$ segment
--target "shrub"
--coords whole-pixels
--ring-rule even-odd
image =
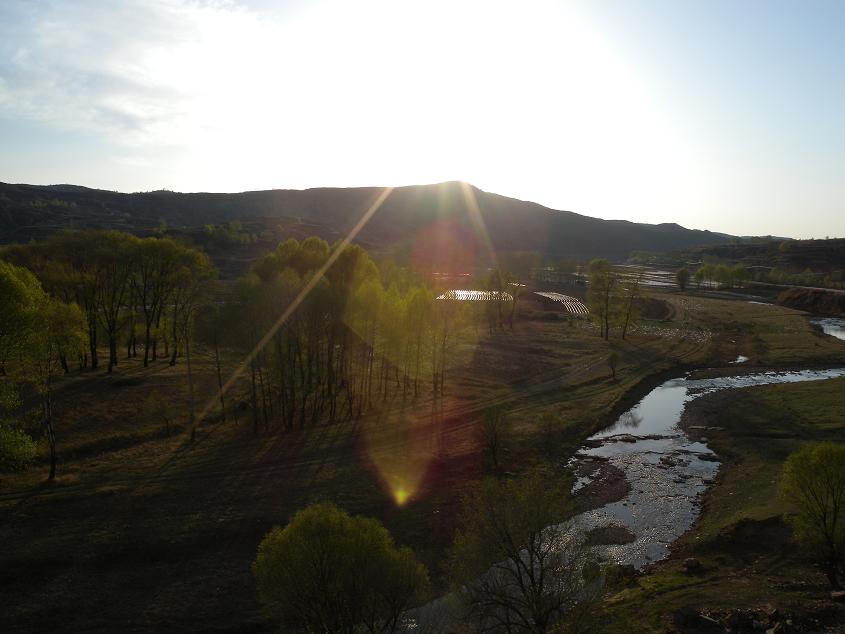
[[[376,519],[352,516],[331,504],[316,504],[298,512],[285,528],[276,527],[262,540],[253,567],[260,599],[270,614],[281,622],[284,632],[350,632],[362,627],[368,632],[391,632],[397,629],[403,615],[413,602],[421,599],[428,586],[427,572],[408,547],[396,547],[388,531]]]
[[[796,512],[788,518],[794,529],[798,542],[820,561],[832,586],[839,587],[845,565],[845,445],[828,442],[806,445],[789,457],[784,466],[780,488],[781,494],[785,500],[792,504]]]
[[[11,472],[23,470],[33,461],[37,453],[37,445],[29,435],[19,430],[0,424],[0,472]]]

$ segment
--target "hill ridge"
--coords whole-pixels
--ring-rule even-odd
[[[23,242],[65,228],[102,227],[142,233],[158,226],[162,221],[170,227],[188,228],[245,219],[270,226],[283,219],[322,225],[330,235],[346,233],[384,187],[328,187],[258,190],[231,193],[158,191],[125,193],[67,184],[39,185],[0,183],[0,243]],[[707,230],[688,229],[675,223],[645,224],[622,219],[606,220],[485,191],[467,183],[476,200],[493,247],[506,251],[536,251],[548,256],[585,258],[599,256],[620,260],[633,251],[663,251],[724,243],[732,236]],[[422,232],[454,230],[458,239],[467,239],[474,231],[464,183],[458,180],[441,183],[396,187],[359,236],[359,241],[371,247],[388,249],[410,247],[410,240]]]

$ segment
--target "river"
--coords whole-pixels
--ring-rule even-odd
[[[845,376],[845,367],[819,370],[773,371],[699,379],[691,378],[691,374],[669,380],[652,390],[634,406],[619,416],[615,423],[590,437],[572,459],[569,465],[581,474],[573,488],[574,493],[590,485],[594,476],[601,472],[601,464],[609,464],[621,471],[631,488],[623,498],[577,516],[571,521],[574,529],[588,531],[607,526],[622,527],[632,540],[627,543],[596,546],[598,553],[607,560],[642,568],[667,556],[672,543],[692,526],[699,514],[701,495],[717,475],[719,460],[706,443],[706,433],[700,442],[692,441],[679,426],[685,407],[696,398],[721,390],[766,385],[831,379]],[[452,617],[446,596],[415,610],[406,624],[407,631],[439,631]],[[845,319],[826,318],[815,321],[826,334],[845,340]],[[746,362],[747,358],[739,357],[734,363]]]
[[[845,341],[845,319],[839,318],[823,318],[815,320],[811,322],[819,326],[820,326],[825,334],[835,337],[841,340]]]
[[[575,521],[578,527],[588,530],[608,525],[622,526],[633,534],[632,542],[600,547],[603,556],[622,564],[631,564],[639,568],[665,557],[672,542],[692,526],[699,512],[699,498],[718,471],[718,460],[705,442],[693,442],[678,426],[686,404],[700,396],[721,390],[779,383],[821,380],[845,376],[845,367],[835,369],[770,372],[702,379],[682,377],[667,381],[647,394],[638,404],[620,416],[614,424],[589,438],[571,463],[583,473],[593,464],[596,472],[601,462],[606,461],[623,472],[631,490],[624,498],[578,516]],[[591,476],[587,473],[576,482],[575,491],[590,484]]]

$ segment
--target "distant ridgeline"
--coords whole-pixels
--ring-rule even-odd
[[[675,224],[650,225],[617,220],[602,220],[481,191],[463,183],[451,182],[439,184],[396,188],[356,239],[366,248],[407,253],[439,270],[480,263],[489,251],[486,239],[498,251],[528,251],[551,257],[562,256],[586,259],[599,256],[622,261],[633,251],[661,252],[728,242],[730,235],[687,229]],[[323,188],[303,190],[272,190],[229,194],[197,193],[188,194],[166,191],[127,194],[69,185],[41,186],[0,184],[0,243],[25,242],[67,228],[112,228],[145,235],[165,227],[169,230],[211,239],[223,235],[207,227],[229,227],[231,221],[240,221],[239,232],[249,237],[232,241],[242,245],[257,241],[276,242],[281,238],[317,235],[332,242],[348,232],[382,190],[378,188]],[[485,230],[474,212],[476,204]]]

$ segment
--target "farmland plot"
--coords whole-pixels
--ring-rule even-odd
[[[567,311],[571,314],[580,317],[585,317],[589,315],[589,310],[579,299],[569,296],[554,292],[536,292],[537,295],[553,301],[562,304]]]

